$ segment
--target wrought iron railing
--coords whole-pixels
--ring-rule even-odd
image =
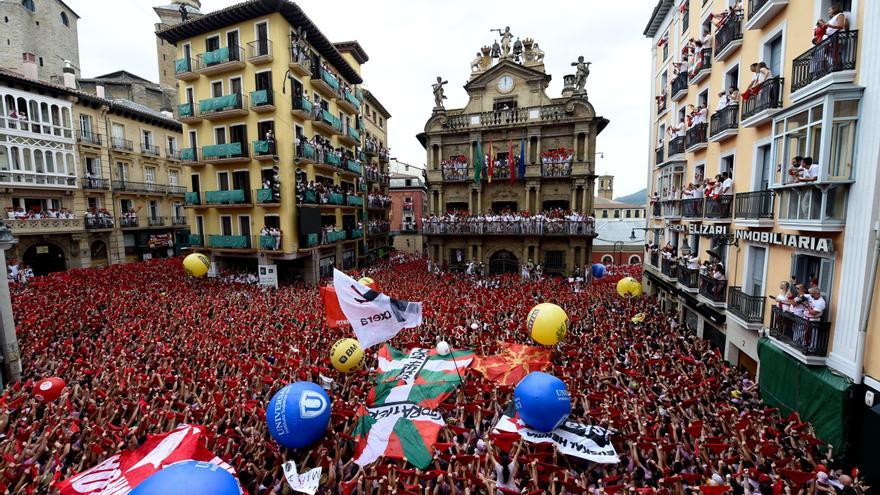
[[[688,89],[688,76],[686,71],[681,71],[673,80],[671,86],[671,93],[675,99],[682,91],[686,92]]]
[[[686,150],[698,145],[707,143],[707,124],[705,123],[696,124],[686,131]]]
[[[680,135],[673,138],[669,140],[668,147],[668,155],[671,157],[685,152],[685,144],[686,136]]]
[[[700,295],[716,303],[725,303],[727,292],[727,280],[720,280],[708,275],[700,275],[700,284],[699,291]]]
[[[711,197],[705,199],[704,212],[704,217],[708,219],[727,219],[731,218],[731,209],[734,197],[731,193],[727,195],[719,195],[717,198]]]
[[[729,105],[717,111],[711,116],[710,123],[710,135],[712,138],[725,131],[738,129],[739,123],[739,105]]]
[[[681,200],[681,210],[683,218],[703,218],[704,202],[704,198],[689,198]]]
[[[665,276],[672,279],[677,279],[678,268],[679,266],[678,261],[673,259],[667,258],[663,258],[661,261],[661,273]]]
[[[770,333],[772,337],[796,349],[805,355],[814,356],[826,356],[830,334],[830,322],[810,320],[785,311],[778,307],[772,307]]]
[[[678,283],[689,289],[699,289],[700,274],[698,268],[688,268],[685,266],[679,266],[677,277]]]
[[[774,205],[773,195],[771,191],[762,190],[742,193],[736,193],[734,201],[734,214],[735,218],[746,219],[773,219]]]
[[[767,80],[763,83],[752,93],[743,99],[742,104],[742,112],[741,119],[745,120],[754,116],[766,110],[782,108],[782,96],[784,85],[784,79],[780,77],[774,77]]]
[[[743,19],[743,12],[737,12],[729,16],[725,21],[716,31],[714,39],[714,53],[716,57],[732,43],[738,40],[742,40],[743,35],[742,31]]]
[[[433,235],[460,235],[467,234],[490,235],[557,235],[562,236],[583,235],[590,236],[594,234],[593,222],[591,220],[575,221],[568,220],[562,221],[536,221],[491,221],[425,222],[422,226],[423,233]]]
[[[726,309],[748,323],[762,323],[764,319],[765,303],[766,299],[762,296],[754,296],[746,294],[741,287],[731,286],[728,290],[728,297]]]
[[[793,60],[792,67],[792,78],[791,91],[795,92],[832,73],[847,70],[855,70],[857,58],[858,31],[838,31]]]

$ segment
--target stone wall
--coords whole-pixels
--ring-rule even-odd
[[[22,53],[33,53],[36,57],[39,80],[60,82],[65,59],[71,61],[76,67],[80,67],[77,27],[77,18],[74,12],[57,0],[33,0],[36,12],[31,12],[23,7],[20,0],[0,0],[0,48],[0,67],[21,71]],[[69,26],[63,25],[61,15],[63,11],[66,16]]]

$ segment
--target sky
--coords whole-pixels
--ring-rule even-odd
[[[654,0],[621,0],[610,2],[591,0],[545,0],[541,1],[503,0],[302,0],[297,2],[331,42],[357,39],[371,59],[363,67],[364,86],[370,89],[391,113],[388,143],[395,158],[422,168],[427,154],[414,136],[423,130],[434,106],[430,84],[439,75],[450,81],[446,88],[446,108],[461,108],[468,99],[463,87],[469,77],[470,62],[481,46],[491,45],[497,36],[490,29],[510,26],[513,36],[534,38],[545,53],[545,69],[552,77],[548,92],[549,97],[560,97],[564,75],[575,72],[569,64],[582,54],[592,64],[587,89],[596,113],[610,120],[609,126],[598,136],[597,149],[605,158],[597,157],[597,173],[615,175],[615,197],[629,194],[645,187],[650,153],[648,147],[651,42],[641,34],[655,4]],[[80,62],[83,77],[91,77],[123,69],[158,82],[154,25],[158,19],[151,7],[165,3],[161,0],[65,0],[81,17],[79,22]],[[203,13],[230,6],[239,0],[202,0]]]

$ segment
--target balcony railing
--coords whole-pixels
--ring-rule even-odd
[[[201,193],[199,192],[189,191],[185,193],[185,205],[192,206],[201,205]]]
[[[751,20],[755,15],[757,13],[767,4],[769,0],[748,0],[748,18]]]
[[[275,141],[257,140],[252,143],[254,153],[254,157],[259,159],[264,158],[271,158],[275,157],[276,153],[275,145]]]
[[[249,190],[237,189],[235,190],[230,190],[208,191],[205,194],[205,200],[208,205],[244,205],[249,204]]]
[[[784,85],[784,79],[780,77],[775,77],[765,81],[758,89],[742,101],[742,112],[741,119],[744,121],[758,114],[767,110],[782,108],[782,96]]]
[[[76,137],[78,142],[84,144],[96,146],[102,146],[102,135],[91,131],[76,130]]]
[[[171,195],[182,196],[187,192],[185,186],[175,185],[167,185],[166,188],[166,192]]]
[[[689,198],[681,200],[681,214],[683,218],[703,218],[704,202],[704,198]]]
[[[240,158],[248,158],[248,146],[238,142],[233,143],[219,144],[204,146],[202,149],[203,160]]]
[[[126,228],[139,228],[140,224],[139,217],[135,216],[126,215],[126,216],[121,217],[120,222],[121,228],[125,229]]]
[[[702,49],[699,53],[695,54],[698,59],[696,64],[693,68],[689,75],[689,82],[692,84],[696,84],[708,75],[711,71],[713,58],[712,49],[707,47]]]
[[[386,234],[390,232],[390,224],[386,224],[382,225],[369,225],[367,231],[368,235],[373,236]]]
[[[447,129],[464,129],[468,128],[516,125],[526,122],[537,122],[560,121],[572,118],[575,116],[567,111],[564,104],[551,105],[474,113],[470,114],[458,113],[462,110],[449,110],[446,119],[441,125]],[[380,159],[387,160],[387,153],[380,153]]]
[[[659,268],[659,253],[655,251],[654,251],[652,252],[651,252],[649,257],[650,263],[650,265],[656,268]]]
[[[251,249],[251,241],[250,236],[242,235],[208,235],[208,247],[226,249]]]
[[[465,182],[470,180],[467,163],[454,163],[442,165],[442,169],[441,173],[444,182]]]
[[[823,321],[814,321],[796,315],[790,312],[784,312],[781,308],[772,307],[770,333],[772,337],[796,349],[806,356],[819,356],[823,357],[827,355],[830,332],[830,323]]]
[[[773,195],[771,191],[751,191],[753,192],[737,193],[734,200],[734,217],[740,219],[773,219],[774,207]]]
[[[169,149],[166,149],[166,159],[176,161],[180,161],[181,159],[181,154],[180,150],[174,149]]]
[[[696,290],[699,289],[700,274],[698,268],[688,268],[685,266],[679,266],[677,277],[678,283],[687,288]]]
[[[180,158],[182,162],[187,163],[192,163],[198,161],[198,148],[185,148],[180,150]]]
[[[491,126],[508,125],[520,123],[527,121],[529,116],[527,108],[514,108],[516,109],[498,110],[480,113],[480,122],[482,126]]]
[[[364,199],[360,196],[352,194],[350,194],[346,196],[346,201],[349,206],[363,206],[364,202]]]
[[[681,135],[673,138],[669,140],[668,147],[668,153],[669,157],[685,153],[685,146],[686,136]]]
[[[260,250],[276,251],[280,251],[282,248],[282,236],[262,235],[254,236],[253,242],[257,245]]]
[[[570,177],[572,173],[572,163],[569,161],[558,163],[541,163],[541,175],[543,178]]]
[[[187,218],[185,217],[180,217],[174,216],[172,217],[171,218],[171,222],[172,226],[186,226],[187,224]]]
[[[671,93],[676,100],[681,92],[687,93],[688,87],[688,75],[686,71],[682,71],[673,79],[671,87]]]
[[[662,212],[661,203],[659,202],[653,202],[652,205],[652,216],[656,218],[661,216],[662,215],[661,210]]]
[[[762,323],[764,319],[765,303],[766,299],[762,296],[754,296],[746,294],[741,287],[731,286],[728,290],[727,310],[737,316],[745,322],[758,324]]]
[[[221,48],[208,52],[197,55],[198,65],[198,69],[202,70],[218,66],[232,62],[241,62],[244,58],[244,49],[239,46],[230,46]]]
[[[133,141],[119,137],[111,137],[111,147],[115,150],[133,152]]]
[[[148,155],[152,156],[157,157],[161,155],[161,149],[157,146],[150,143],[146,143],[142,142],[141,145],[142,154]]]
[[[662,164],[665,160],[664,150],[664,146],[662,144],[661,146],[655,149],[655,165],[658,166]]]
[[[292,106],[294,111],[298,111],[302,114],[306,114],[310,117],[312,115],[313,105],[311,101],[306,97],[301,95],[299,96],[293,96],[292,101]],[[305,115],[300,116],[305,117]]]
[[[95,190],[108,190],[110,185],[108,180],[100,178],[91,177],[87,177],[82,180],[82,186],[84,189]]]
[[[260,110],[258,109],[274,106],[274,91],[266,89],[254,91],[250,93],[251,109]]]
[[[119,191],[134,192],[156,194],[166,194],[166,186],[154,183],[150,183],[136,182],[124,180],[113,180],[112,184],[114,191]]]
[[[709,300],[716,303],[725,303],[727,292],[727,280],[719,280],[707,275],[700,275],[700,281],[699,294]]]
[[[263,188],[254,190],[254,196],[256,204],[279,204],[281,199],[280,191],[276,192],[269,188]]]
[[[200,115],[205,116],[233,110],[247,110],[246,96],[240,93],[234,93],[227,95],[207,99],[199,101],[199,109]]]
[[[832,73],[849,70],[855,70],[857,57],[858,31],[839,31],[825,39],[803,54],[794,59],[792,66],[792,77],[791,92],[793,93]]]
[[[12,220],[4,220],[5,225],[16,235],[31,234],[48,234],[64,232],[75,232],[83,230],[83,220],[76,218],[71,219],[51,218],[46,218],[42,219]]]
[[[299,159],[316,160],[316,152],[314,147],[310,144],[306,142],[300,142],[296,147],[296,158]]]
[[[566,221],[552,222],[548,221],[540,222],[518,222],[486,221],[469,222],[465,221],[459,222],[423,222],[423,233],[431,235],[517,235],[590,236],[594,234],[593,222],[588,220],[580,221]]]
[[[662,216],[666,218],[681,218],[681,200],[665,200],[660,203],[662,207]]]
[[[743,18],[743,12],[738,12],[729,16],[724,23],[717,30],[714,39],[714,53],[716,57],[726,49],[733,43],[743,38],[742,32]]]
[[[194,247],[204,247],[204,236],[199,234],[189,234],[188,241],[189,246]]]
[[[151,227],[161,227],[165,225],[166,221],[165,217],[148,217],[148,225]]]
[[[351,127],[347,127],[347,134],[348,136],[356,141],[360,142],[360,132],[355,129]]]
[[[194,73],[198,68],[197,61],[192,58],[184,58],[175,60],[175,76],[183,74],[187,74]]]
[[[677,279],[678,269],[679,265],[677,260],[665,258],[661,258],[661,273],[665,276],[672,279]]]
[[[707,143],[707,123],[701,123],[691,127],[686,133],[686,149],[689,149],[695,146]]]
[[[115,220],[112,216],[108,216],[94,216],[85,218],[85,228],[88,230],[95,230],[110,229],[114,228]]]
[[[260,39],[247,43],[248,51],[248,60],[254,63],[258,63],[262,61],[267,61],[271,60],[272,54],[272,41],[267,39]]]
[[[731,219],[731,209],[734,196],[730,194],[728,195],[721,195],[717,197],[717,199],[710,197],[705,199],[704,213],[704,217],[708,219]]]
[[[739,125],[739,105],[729,105],[717,111],[710,117],[710,136],[713,138],[726,131],[737,130]]]

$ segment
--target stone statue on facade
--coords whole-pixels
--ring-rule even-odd
[[[499,29],[490,29],[490,32],[498,32],[501,38],[501,58],[504,59],[510,58],[511,50],[511,43],[513,36],[508,25],[503,30]]]
[[[491,51],[491,47],[487,46],[482,47],[480,52],[477,52],[475,58],[471,63],[471,70],[472,74],[475,74],[484,71],[490,67],[492,62]]]
[[[528,66],[541,65],[543,62],[544,52],[539,48],[538,43],[531,38],[526,38],[522,41],[523,49],[523,63]]]
[[[584,57],[579,55],[577,62],[572,62],[570,65],[576,67],[576,71],[574,83],[575,89],[575,93],[585,93],[585,85],[590,73],[589,67],[592,62],[584,62]]]
[[[444,92],[443,85],[447,84],[449,81],[444,81],[441,76],[437,76],[437,82],[434,84],[432,84],[432,88],[435,102],[434,110],[445,110],[443,100],[446,99]]]
[[[482,71],[483,57],[480,52],[477,52],[475,58],[471,63],[471,72],[474,73]]]

